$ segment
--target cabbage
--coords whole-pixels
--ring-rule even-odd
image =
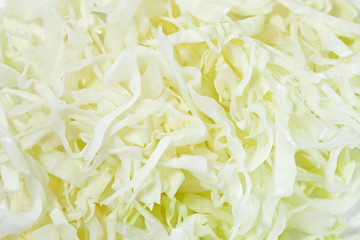
[[[359,239],[360,213],[360,3],[356,0],[246,0],[242,1],[226,0],[109,0],[65,1],[47,0],[3,0],[0,6],[0,239],[168,239],[172,240],[203,239],[295,239]]]

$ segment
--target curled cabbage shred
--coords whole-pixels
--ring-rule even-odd
[[[262,240],[360,239],[360,2],[355,0],[79,0],[2,0],[0,7],[0,239],[70,240],[161,239],[179,240],[216,239]]]

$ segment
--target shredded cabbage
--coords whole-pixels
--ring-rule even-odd
[[[316,239],[360,239],[360,2],[356,0],[135,0],[31,0],[5,0],[0,3],[0,239],[91,239],[156,239],[184,240],[207,239],[281,240]]]

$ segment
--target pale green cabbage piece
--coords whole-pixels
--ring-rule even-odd
[[[185,240],[206,239],[282,240],[313,239],[359,239],[360,213],[360,6],[359,0],[168,0],[63,0],[5,0],[0,2],[0,239],[157,239]]]

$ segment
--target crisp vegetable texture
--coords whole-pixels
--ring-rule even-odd
[[[0,238],[6,240],[28,239],[41,240],[77,239],[104,240],[126,239],[135,240],[214,240],[218,239],[259,240],[305,240],[360,239],[360,80],[360,0],[58,0],[2,0],[0,7]]]

